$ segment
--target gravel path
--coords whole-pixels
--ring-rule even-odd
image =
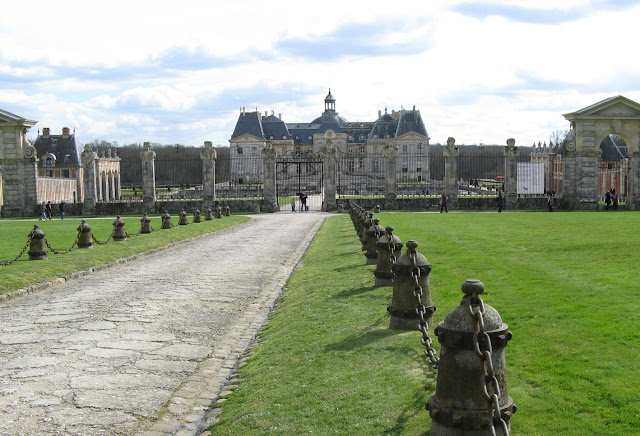
[[[197,435],[207,423],[210,407],[219,395],[242,354],[266,318],[286,281],[326,216],[320,213],[278,213],[259,215],[249,224],[201,238],[172,249],[89,275],[43,292],[0,303],[0,435],[53,434],[96,435],[100,434]]]

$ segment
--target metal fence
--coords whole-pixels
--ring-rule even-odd
[[[378,154],[338,153],[336,169],[336,189],[338,197],[359,198],[384,197],[385,185],[384,159],[383,155]]]
[[[480,150],[471,152],[462,150],[458,156],[458,195],[463,197],[468,196],[472,197],[477,196],[493,196],[497,195],[498,190],[504,190],[505,172],[505,159],[501,152],[496,154],[496,150],[481,152]]]
[[[216,198],[223,199],[259,199],[264,197],[264,181],[263,160],[261,156],[257,155],[246,155],[248,156],[236,157],[227,156],[219,157],[216,161]]]

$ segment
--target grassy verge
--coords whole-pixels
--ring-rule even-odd
[[[393,225],[402,240],[415,239],[432,264],[431,290],[438,309],[433,318],[437,323],[461,301],[460,284],[467,278],[479,278],[486,284],[485,302],[497,308],[515,336],[506,349],[509,392],[520,409],[513,419],[513,435],[577,435],[596,434],[619,435],[640,434],[640,398],[637,393],[637,363],[640,358],[640,288],[634,275],[640,236],[634,231],[640,224],[640,213],[529,213],[496,214],[378,214],[382,225]],[[304,259],[304,266],[293,275],[279,305],[238,377],[243,380],[224,404],[220,422],[212,428],[215,434],[429,434],[430,420],[424,404],[435,388],[436,374],[427,365],[418,333],[387,330],[389,319],[385,310],[391,298],[391,288],[374,288],[373,266],[367,266],[347,216],[328,219]]]
[[[167,244],[248,221],[248,217],[232,216],[200,223],[182,226],[143,235],[120,242],[112,241],[105,245],[94,244],[94,248],[89,250],[75,249],[66,254],[56,255],[50,252],[47,260],[29,262],[27,253],[18,261],[8,266],[0,266],[2,277],[0,284],[0,294],[6,292],[67,275],[74,271],[81,270],[163,246]],[[80,221],[76,219],[67,219],[63,220],[39,221],[0,221],[0,261],[7,261],[17,256],[27,241],[34,224],[38,224],[44,232],[49,243],[57,250],[66,250],[74,243]],[[113,219],[93,218],[86,221],[91,225],[94,236],[100,241],[105,241],[111,235]],[[140,217],[123,217],[128,234],[137,234],[140,228]],[[155,230],[161,227],[161,218],[152,217],[152,226]],[[173,217],[173,221],[176,225],[179,218]]]

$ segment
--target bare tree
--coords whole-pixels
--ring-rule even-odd
[[[549,138],[550,139],[550,143],[557,144],[562,144],[565,139],[569,133],[569,129],[564,129],[566,130],[556,130],[552,132]]]

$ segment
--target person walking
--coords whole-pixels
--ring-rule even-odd
[[[608,210],[610,209],[611,201],[611,192],[609,191],[607,191],[605,195],[605,209]]]
[[[301,203],[301,211],[307,212],[308,211],[307,200],[308,196],[304,193],[302,191],[299,195],[299,196]]]
[[[64,218],[66,210],[66,204],[64,200],[63,199],[59,205],[59,209],[61,217],[61,220],[64,220]]]
[[[40,214],[41,212],[40,220],[45,220],[47,219],[46,210],[46,202],[45,204],[44,200],[40,206]]]
[[[444,210],[445,213],[448,213],[447,202],[447,197],[445,192],[443,192],[440,198],[440,212],[441,214]]]
[[[549,212],[553,212],[553,197],[551,193],[552,192],[548,192],[547,197],[547,203]]]
[[[52,214],[52,208],[51,201],[48,201],[45,208],[46,214],[46,219],[51,220]]]
[[[498,195],[496,199],[498,209],[498,213],[501,213],[503,208],[503,204],[504,200],[502,195],[502,191],[498,190]]]

